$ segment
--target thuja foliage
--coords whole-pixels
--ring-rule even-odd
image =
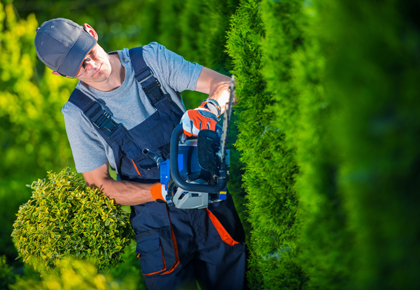
[[[237,94],[240,98],[237,105],[239,109],[239,134],[236,146],[241,152],[241,160],[245,163],[244,186],[247,194],[248,219],[252,227],[249,243],[250,251],[248,279],[252,288],[275,289],[288,288],[292,289],[300,287],[302,278],[300,268],[295,264],[296,248],[295,241],[296,231],[295,218],[297,206],[296,193],[294,187],[294,177],[298,171],[294,158],[294,147],[287,144],[285,130],[277,126],[274,106],[277,92],[267,89],[266,82],[267,77],[263,75],[265,63],[263,53],[273,48],[272,44],[262,40],[279,34],[272,32],[268,34],[267,28],[261,17],[261,1],[251,0],[240,1],[240,6],[231,22],[232,27],[228,35],[228,51],[233,59],[234,74],[237,79]],[[283,63],[279,66],[279,58],[277,54],[273,55],[274,61],[274,67],[283,69],[281,76],[272,71],[274,82],[283,82],[281,87],[286,87],[288,94],[291,90],[287,87],[289,59],[288,55],[293,48],[293,40],[287,40],[290,33],[281,39],[286,42],[280,49]],[[293,10],[286,5],[284,10],[278,9],[276,13],[292,14]],[[295,26],[292,19],[284,25],[291,27]],[[294,114],[294,110],[289,110],[286,118]],[[277,44],[275,51],[279,49]]]
[[[55,270],[40,278],[42,280],[27,279],[29,280],[20,280],[13,285],[10,285],[10,289],[15,290],[24,290],[28,289],[39,290],[77,290],[82,289],[91,290],[95,290],[99,289],[104,290],[118,290],[122,289],[127,290],[131,290],[138,289],[136,283],[124,283],[114,280],[112,276],[99,273],[97,268],[89,262],[71,257],[67,257],[58,261],[57,260]]]
[[[334,108],[325,92],[329,89],[325,82],[325,73],[328,54],[331,44],[320,41],[325,30],[322,26],[326,11],[318,2],[315,6],[305,3],[302,8],[299,24],[303,33],[302,45],[293,53],[291,70],[292,78],[290,84],[294,87],[297,94],[296,102],[299,115],[296,120],[297,124],[293,139],[296,147],[296,156],[300,169],[300,173],[296,180],[296,186],[299,198],[299,209],[296,217],[301,221],[297,245],[299,249],[298,262],[308,280],[305,285],[305,289],[344,289],[348,284],[352,271],[352,248],[354,236],[352,231],[347,227],[347,213],[344,207],[344,198],[341,191],[337,186],[337,177],[341,155],[337,150],[330,128],[334,124],[333,117]]]
[[[302,0],[273,1],[261,0],[260,16],[264,26],[265,34],[261,42],[262,64],[261,70],[266,92],[273,96],[274,102],[266,109],[275,113],[271,121],[271,130],[282,136],[277,145],[277,151],[273,150],[272,154],[278,169],[277,174],[283,178],[273,178],[269,183],[280,185],[278,191],[272,193],[275,195],[279,194],[284,197],[280,202],[282,206],[277,213],[273,212],[269,214],[282,217],[278,224],[281,239],[279,245],[279,257],[275,262],[264,266],[268,270],[263,272],[265,288],[285,288],[298,289],[302,287],[307,278],[303,272],[301,264],[297,258],[301,250],[297,243],[301,221],[297,217],[299,206],[299,193],[296,186],[296,179],[302,173],[297,158],[296,134],[299,130],[299,95],[301,87],[295,86],[292,81],[295,76],[293,69],[294,65],[293,58],[297,51],[301,49],[306,38],[302,26]],[[287,255],[280,252],[283,249],[288,249]],[[275,270],[269,270],[274,265]],[[261,208],[260,212],[266,213]],[[270,167],[266,166],[266,171]]]
[[[109,268],[121,263],[121,255],[125,246],[129,245],[132,232],[129,222],[128,214],[123,211],[121,207],[105,196],[100,190],[87,187],[82,178],[68,168],[58,173],[48,172],[48,178],[32,182],[30,186],[33,191],[32,198],[19,208],[12,235],[19,254],[23,261],[29,263],[37,270],[43,273],[52,269],[58,260],[71,255],[81,259],[89,259],[96,263],[99,269]]]

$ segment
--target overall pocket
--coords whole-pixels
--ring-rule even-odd
[[[163,250],[161,245],[160,238],[158,231],[153,230],[148,232],[143,233],[136,235],[137,246],[136,249],[137,256],[141,262],[141,268],[143,275],[151,275],[162,272],[166,270],[166,265]]]
[[[138,156],[132,159],[131,160],[131,166],[133,166],[138,175],[143,178],[148,179],[159,179],[160,177],[160,172],[155,161],[146,155],[142,153]]]
[[[146,276],[158,274],[162,275],[171,273],[179,264],[179,257],[175,237],[170,226],[169,226],[137,234],[136,237],[137,246],[136,251],[139,260],[140,258],[142,274]]]

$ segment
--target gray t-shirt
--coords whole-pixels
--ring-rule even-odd
[[[110,113],[115,121],[122,124],[129,130],[145,120],[154,113],[156,109],[152,105],[139,84],[134,77],[134,70],[131,63],[128,49],[122,49],[118,54],[126,71],[125,80],[119,88],[109,92],[99,91],[79,81],[77,87],[88,96],[100,103],[105,110]],[[113,152],[106,142],[79,108],[68,101],[62,108],[64,116],[66,129],[76,166],[76,170],[80,173],[91,171],[103,165],[108,161],[112,167],[116,168]],[[185,111],[179,92],[186,90],[195,90],[198,78],[203,66],[185,60],[180,56],[168,50],[160,44],[154,42],[143,47],[143,58],[161,84],[162,92],[170,94],[171,98],[181,109]]]

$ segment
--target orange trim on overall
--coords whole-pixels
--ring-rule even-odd
[[[232,246],[233,246],[240,243],[236,241],[229,235],[229,234],[219,221],[207,207],[206,209],[210,219],[218,232],[222,240],[229,245]]]
[[[145,276],[157,274],[162,272],[166,270],[166,263],[164,258],[164,254],[162,246],[161,245],[161,249],[163,264],[163,269],[159,271],[152,273],[144,274]]]
[[[179,264],[180,262],[179,256],[176,239],[173,229],[169,214],[168,207],[166,207],[167,212],[170,223],[171,231],[171,235],[173,243],[175,254],[175,262],[173,266],[166,272],[161,275],[163,275],[172,273]]]
[[[133,160],[132,158],[131,160],[139,176],[141,176],[141,175],[134,161]]]

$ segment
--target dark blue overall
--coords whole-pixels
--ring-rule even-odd
[[[196,289],[196,280],[200,283],[201,289],[244,289],[246,264],[244,240],[244,232],[231,198],[229,194],[227,200],[210,205],[205,209],[197,209],[181,210],[163,203],[153,202],[131,206],[131,224],[136,236],[138,256],[141,262],[142,273],[149,289]],[[159,83],[145,63],[142,54],[142,48],[130,49],[130,56],[136,73],[136,77],[152,104],[157,109],[155,113],[138,125],[130,130],[112,120],[111,113],[104,110],[99,103],[90,99],[77,89],[73,92],[69,100],[83,111],[114,152],[116,167],[120,179],[146,183],[159,182],[160,174],[155,161],[141,152],[146,148],[160,155],[166,159],[169,154],[170,135],[179,122],[183,113],[167,94],[163,94]]]

